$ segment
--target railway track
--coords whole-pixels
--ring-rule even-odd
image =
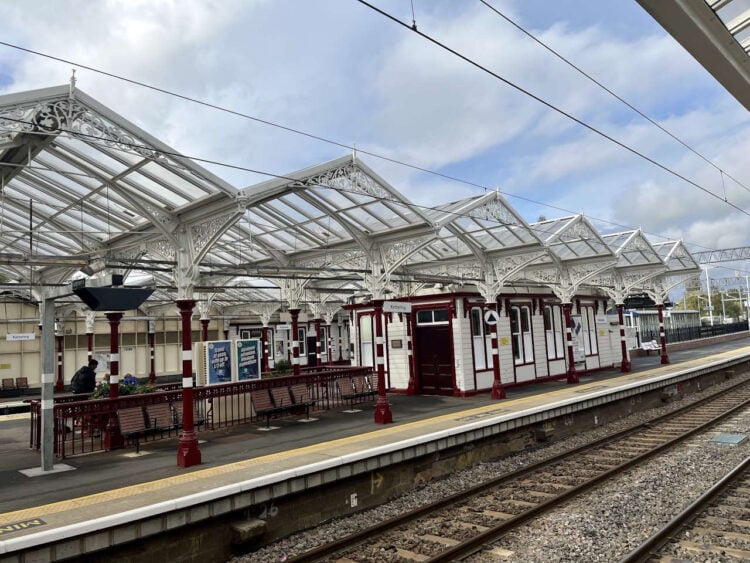
[[[667,524],[624,558],[621,563],[635,563],[647,561],[679,560],[712,561],[750,561],[750,457],[748,457]]]
[[[479,552],[488,551],[502,559],[510,554],[500,547],[491,547],[494,542],[513,529],[700,432],[750,405],[750,382],[745,381],[714,395],[655,419],[494,479],[304,553],[292,556],[287,560],[296,562],[333,561],[344,563],[374,561],[422,561],[437,562],[458,560]]]

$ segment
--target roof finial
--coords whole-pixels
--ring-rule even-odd
[[[352,146],[352,160],[354,164],[356,164],[357,154],[356,145],[356,141]]]
[[[72,73],[70,78],[69,91],[69,96],[70,98],[74,98],[76,82],[76,76],[75,78],[76,69],[72,69]]]

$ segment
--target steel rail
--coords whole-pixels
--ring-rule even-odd
[[[286,560],[290,563],[295,563],[319,561],[328,556],[357,546],[376,536],[454,504],[464,501],[491,489],[526,476],[586,451],[594,449],[649,428],[656,424],[663,422],[722,397],[750,382],[743,380],[723,390],[648,421],[614,433],[514,471],[499,476],[429,504],[404,513],[339,539],[317,547],[297,555],[291,556]]]
[[[719,422],[750,405],[750,398],[704,423],[646,452],[628,460],[617,466],[561,494],[491,528],[467,540],[447,549],[434,557],[426,559],[427,563],[440,563],[459,560],[478,552],[492,542],[498,539],[507,533],[539,515],[549,511],[570,499],[581,494],[637,465],[657,455],[696,434],[702,432]]]
[[[668,542],[673,538],[678,531],[697,517],[719,496],[744,476],[750,464],[750,455],[707,490],[680,513],[638,547],[621,559],[620,563],[637,563],[646,561],[652,557]]]

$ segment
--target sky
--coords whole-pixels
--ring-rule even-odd
[[[584,212],[603,232],[640,227],[658,237],[682,238],[696,250],[750,245],[750,218],[476,69],[353,0],[190,0],[160,1],[118,0],[58,2],[0,0],[1,40],[111,72],[327,138],[502,191],[527,220]],[[496,7],[750,188],[750,118],[747,111],[633,0],[491,0]],[[413,0],[417,27],[516,84],[712,191],[750,211],[750,192],[721,175],[712,167],[553,56],[476,0]],[[78,68],[77,87],[185,154],[282,174],[344,155],[345,149],[217,111]],[[365,162],[417,204],[432,205],[480,194],[484,190],[363,155]],[[72,66],[0,45],[0,94],[68,83]],[[263,181],[264,177],[217,167],[210,168],[239,189]],[[412,17],[410,0],[372,0],[377,6],[410,23]]]

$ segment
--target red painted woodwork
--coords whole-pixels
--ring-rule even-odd
[[[179,440],[177,456],[177,464],[181,467],[190,467],[201,463],[201,453],[199,449],[197,437],[194,428],[194,399],[192,365],[192,314],[196,301],[189,299],[175,301],[181,316],[182,347],[183,413],[183,424],[182,433]]]
[[[626,373],[631,371],[631,363],[628,359],[627,352],[623,311],[624,305],[622,304],[617,304],[618,318],[620,331],[621,349],[621,372]]]
[[[292,355],[293,375],[300,376],[299,339],[298,320],[300,309],[288,309],[291,316],[292,333],[291,337],[292,347]]]
[[[663,308],[663,304],[657,304],[658,319],[659,325],[660,338],[661,346],[661,364],[670,364],[669,358],[667,352],[665,330],[664,325]]]
[[[571,313],[572,303],[563,303],[562,306],[564,315],[566,330],[566,338],[568,350],[568,359],[567,382],[570,384],[579,383],[579,377],[575,366],[575,362],[572,339]]]
[[[376,402],[374,417],[375,422],[381,424],[391,423],[393,420],[392,414],[386,394],[384,363],[383,328],[382,323],[382,310],[383,300],[374,300],[375,332],[375,358],[377,373],[378,396]]]
[[[110,325],[110,364],[109,399],[116,399],[119,394],[119,325],[123,315],[122,313],[107,313],[106,316]],[[116,417],[110,417],[107,426],[105,436],[105,449],[110,450],[123,447],[124,441],[122,434],[120,432]]]

